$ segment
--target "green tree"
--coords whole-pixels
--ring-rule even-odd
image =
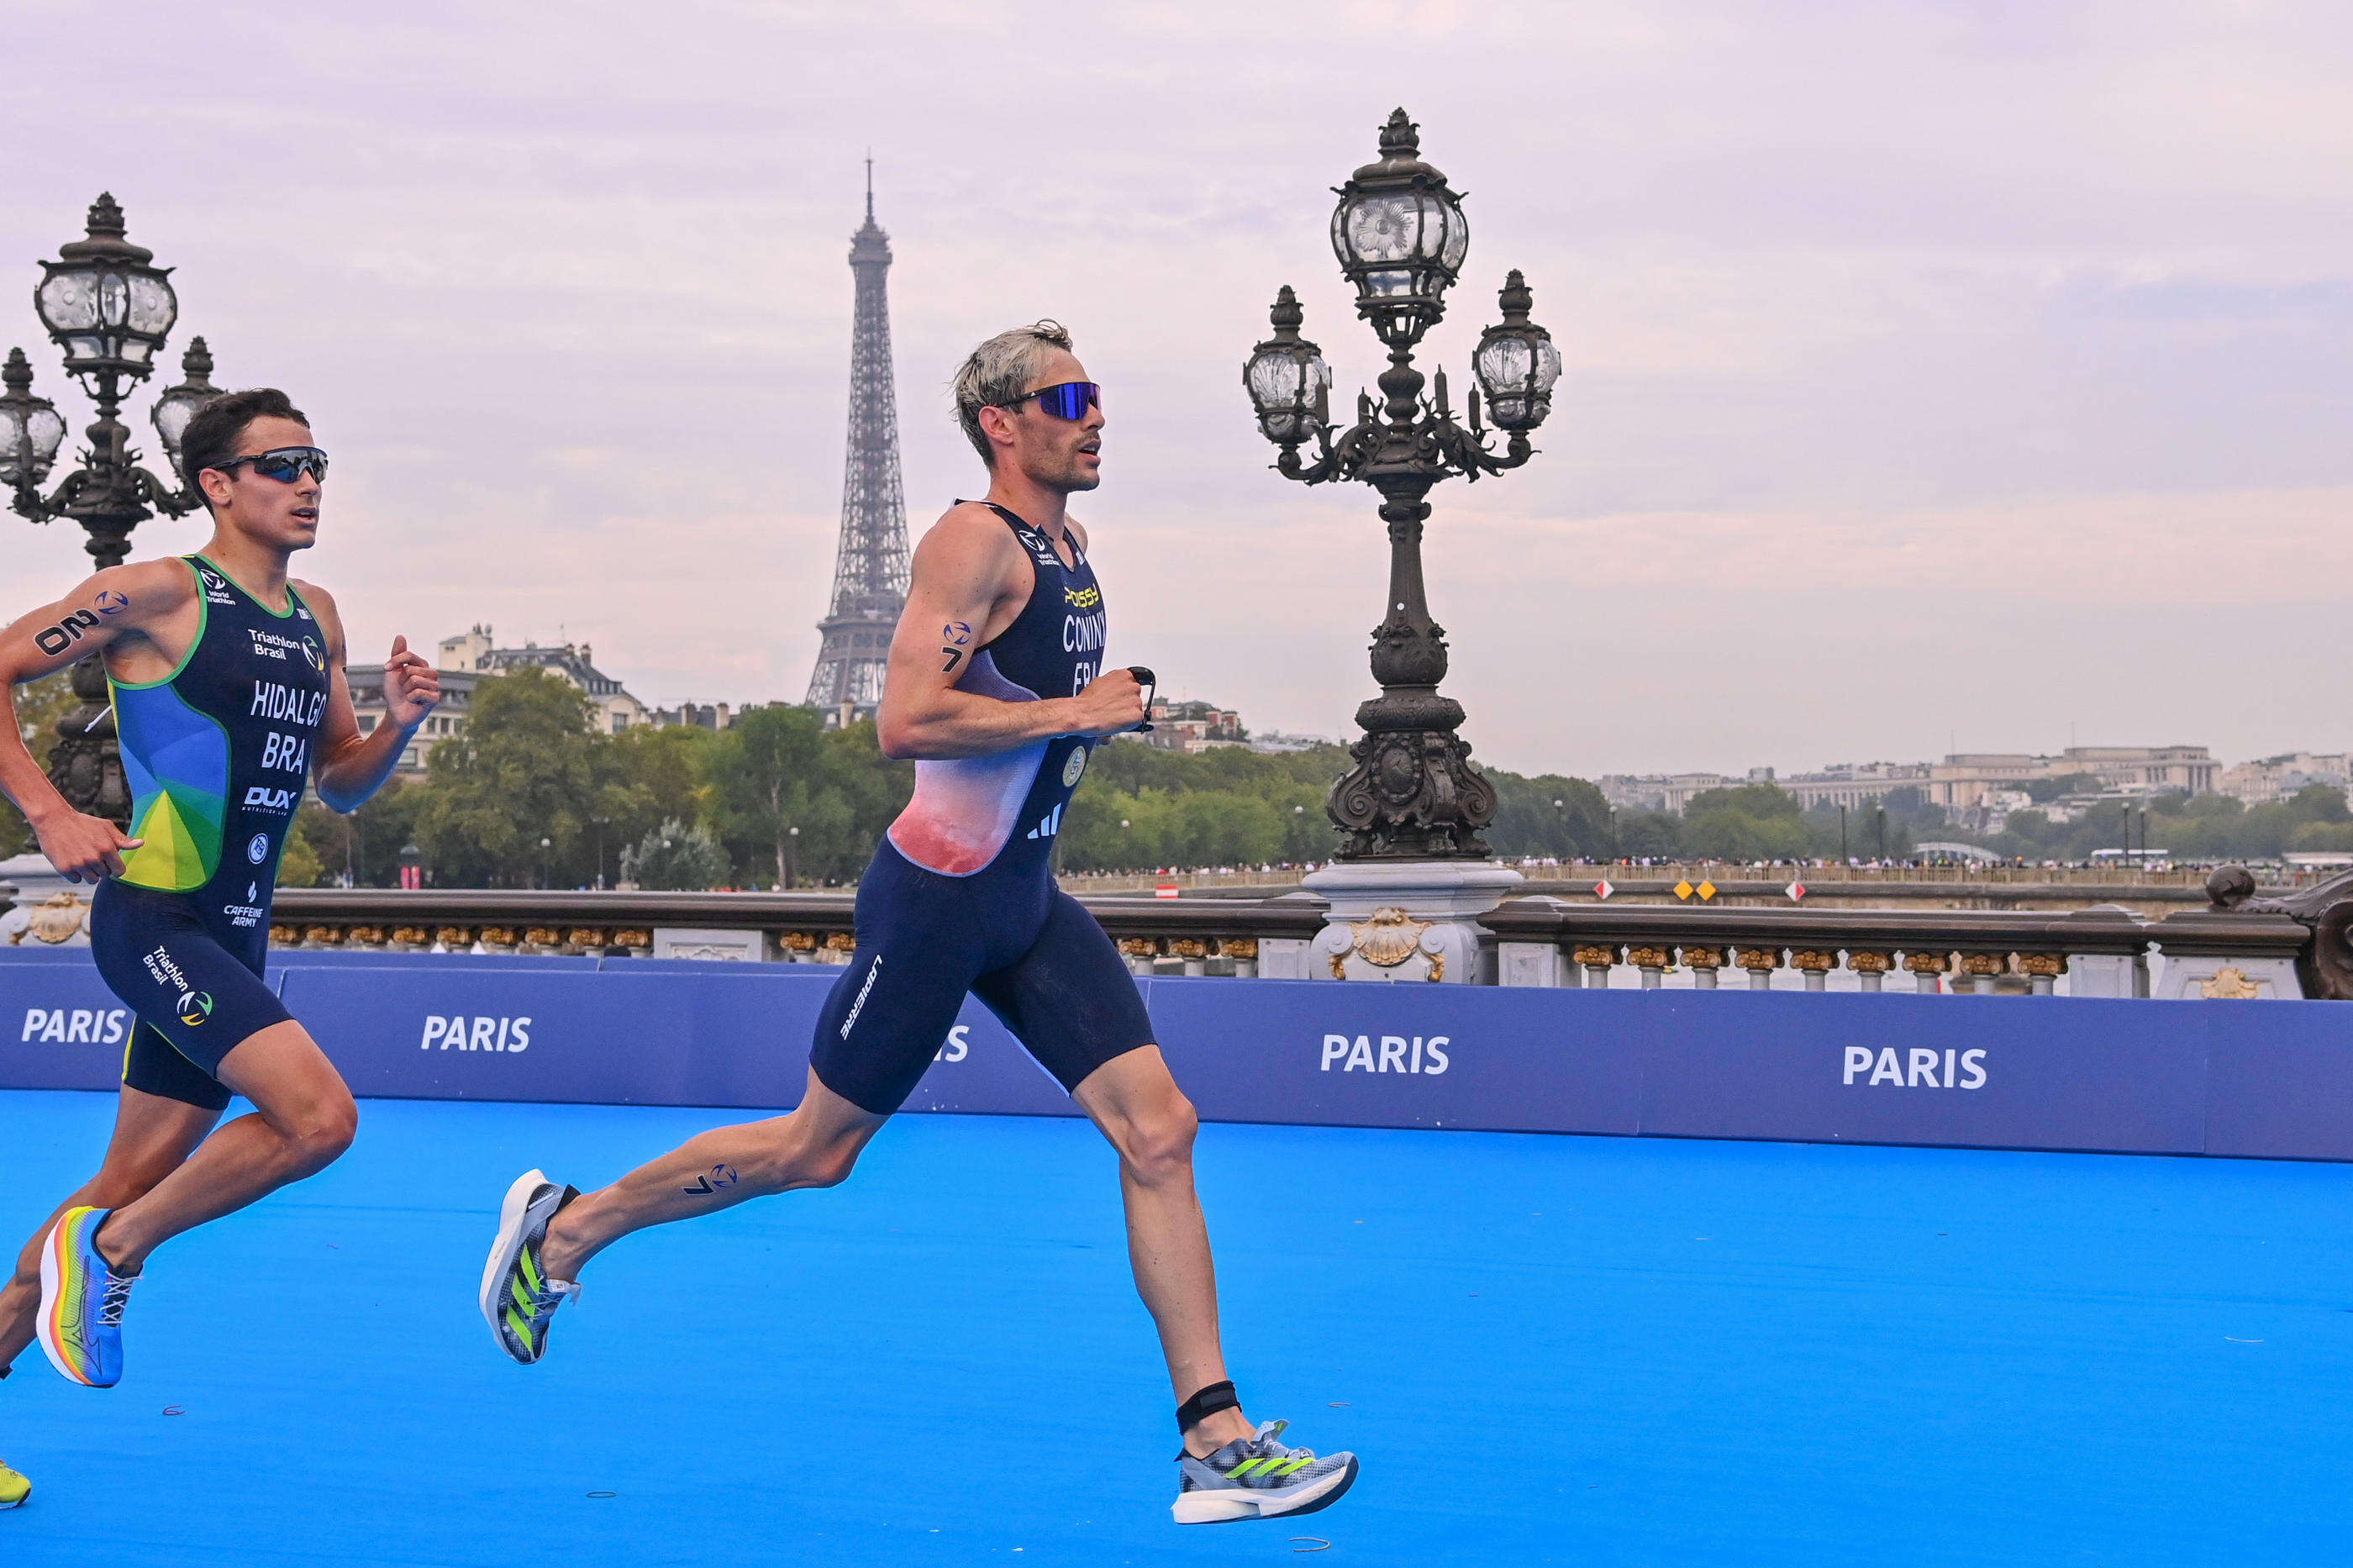
[[[58,739],[56,724],[79,702],[69,689],[70,669],[26,683],[13,691],[15,716],[21,734],[37,762],[46,770]],[[0,858],[12,857],[37,848],[37,838],[19,812],[4,797],[0,797]]]
[[[655,890],[703,890],[719,887],[730,879],[731,863],[726,850],[706,828],[672,820],[661,824],[631,850],[623,852],[623,879]]]
[[[586,881],[594,848],[594,816],[617,817],[633,800],[607,739],[593,732],[586,697],[559,675],[532,667],[482,679],[475,689],[466,728],[436,746],[428,765],[428,780],[416,816],[416,834],[439,884],[448,886],[575,885]]]
[[[830,778],[822,717],[813,710],[781,703],[744,710],[701,756],[712,821],[723,843],[750,879],[772,871],[780,886],[794,858],[787,841],[797,826],[803,845],[822,854],[850,836],[852,811]]]

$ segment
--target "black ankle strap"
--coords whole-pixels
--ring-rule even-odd
[[[1189,1431],[1210,1415],[1229,1408],[1239,1408],[1240,1402],[1231,1381],[1221,1381],[1199,1390],[1179,1405],[1176,1412],[1176,1421],[1181,1435]]]

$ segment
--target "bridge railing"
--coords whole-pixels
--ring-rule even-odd
[[[2295,997],[2331,994],[2326,976],[2316,979],[2313,925],[2286,914],[2208,907],[2154,919],[2111,905],[2072,910],[1716,907],[1574,902],[1542,894],[1512,900],[1481,919],[1495,947],[1494,980],[1507,986],[1663,986],[1883,990],[2087,996]],[[272,943],[286,948],[712,958],[841,964],[853,948],[854,896],[845,892],[753,893],[283,889],[275,902]],[[1327,921],[1323,900],[1299,890],[1271,899],[1100,896],[1081,899],[1137,973],[1311,978],[1309,945]]]

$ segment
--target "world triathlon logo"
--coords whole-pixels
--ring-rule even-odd
[[[105,589],[96,595],[95,606],[100,616],[112,616],[128,607],[130,602],[126,595],[112,589]]]
[[[215,1004],[209,993],[184,992],[177,1002],[178,1015],[183,1024],[191,1026],[202,1026],[212,1014]]]
[[[265,834],[258,833],[249,839],[247,852],[250,862],[257,865],[262,863],[269,855],[270,846],[269,837]]]

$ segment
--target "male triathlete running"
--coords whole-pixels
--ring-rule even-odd
[[[330,807],[349,812],[375,793],[439,695],[435,671],[396,637],[385,674],[385,723],[361,734],[343,678],[345,631],[326,592],[287,576],[289,557],[315,542],[326,457],[283,392],[262,389],[226,395],[201,407],[184,431],[183,465],[210,510],[215,533],[201,552],[111,567],[0,630],[0,689],[62,669],[94,648],[104,650],[133,832],[73,810],[40,772],[14,723],[0,726],[0,787],[26,816],[50,863],[69,880],[96,882],[90,915],[92,954],[103,980],[132,1014],[114,1131],[100,1168],[34,1234],[0,1298],[0,1369],[36,1335],[59,1373],[86,1386],[111,1387],[121,1375],[121,1318],[132,1286],[162,1242],[324,1168],[350,1145],[356,1109],[337,1070],[261,979],[277,865],[308,777]],[[257,1109],[213,1132],[234,1091]]]
[[[1065,516],[1068,495],[1099,484],[1102,399],[1056,322],[1002,332],[973,352],[954,384],[958,419],[990,471],[987,499],[951,508],[918,547],[878,719],[886,753],[917,759],[916,789],[858,885],[856,951],[819,1018],[804,1100],[787,1117],[710,1131],[607,1187],[584,1195],[528,1171],[509,1188],[482,1283],[480,1304],[502,1351],[526,1365],[543,1354],[551,1319],[590,1258],[628,1233],[796,1188],[837,1185],[931,1064],[967,992],[978,996],[1065,1088],[1116,1149],[1137,1289],[1158,1326],[1184,1442],[1173,1516],[1183,1524],[1303,1513],[1335,1502],[1357,1474],[1356,1457],[1285,1447],[1281,1421],[1250,1426],[1222,1363],[1212,1257],[1191,1173],[1196,1112],[1168,1073],[1132,978],[1100,926],[1054,883],[1050,861],[1063,810],[1096,742],[1143,721],[1142,689],[1129,669],[1101,670],[1105,614],[1082,528]]]

